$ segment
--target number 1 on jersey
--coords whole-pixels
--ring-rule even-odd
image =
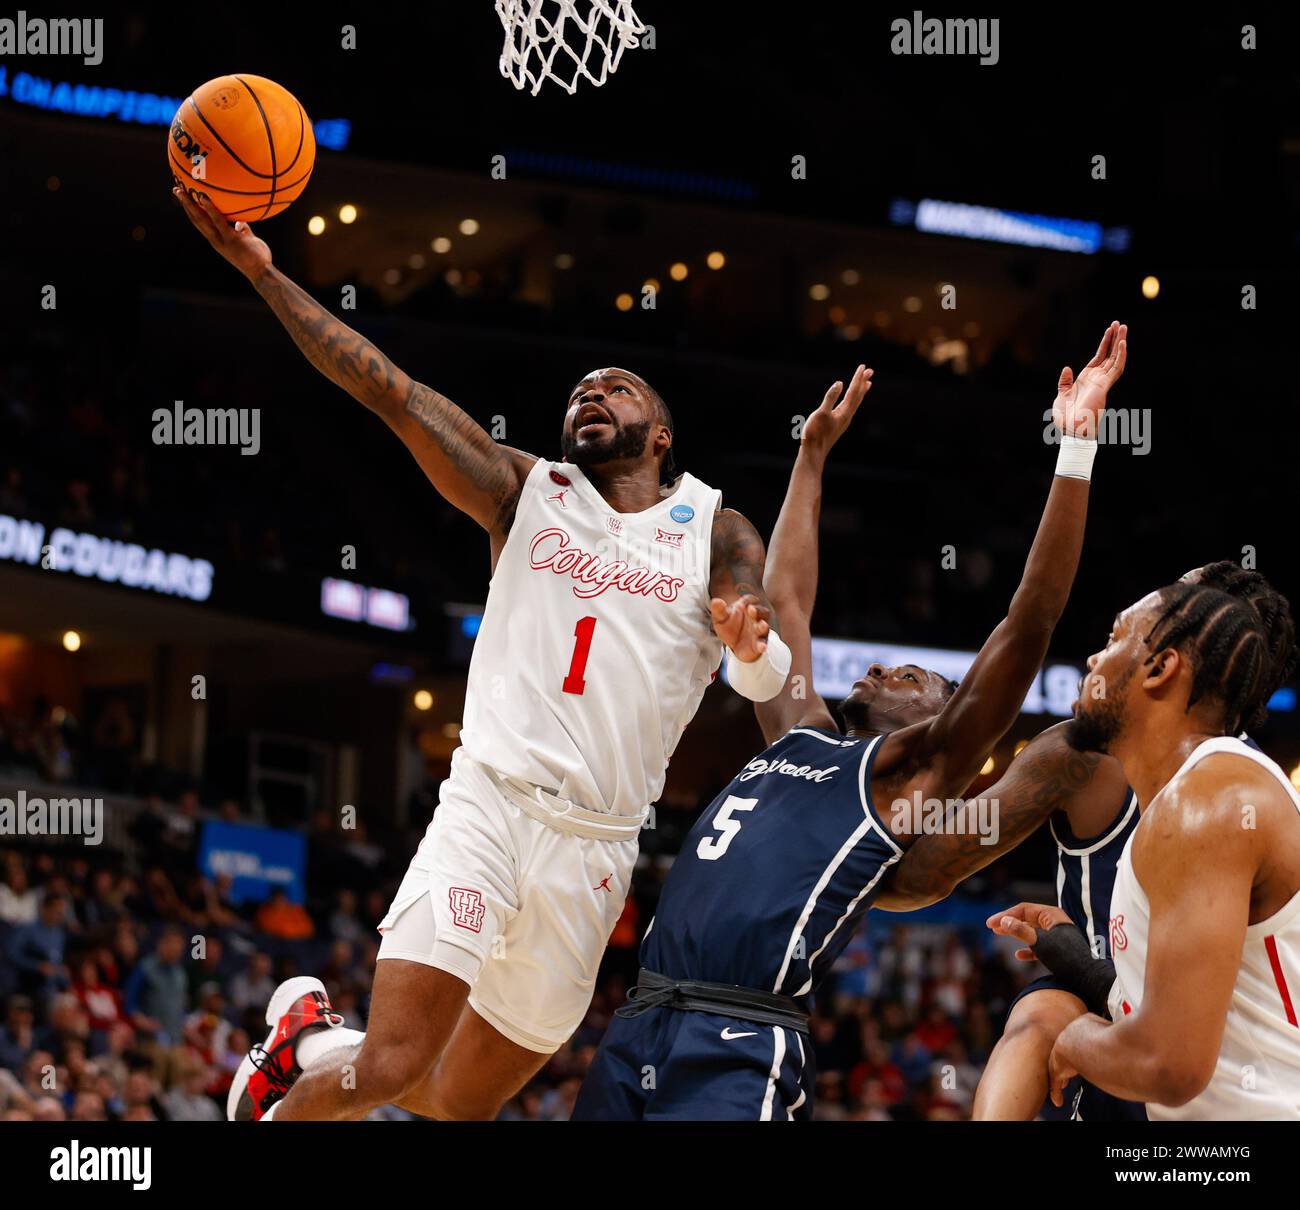
[[[562,686],[563,692],[578,695],[584,694],[586,684],[584,675],[597,618],[592,615],[580,619],[576,624],[574,633],[576,641],[570,667]]]

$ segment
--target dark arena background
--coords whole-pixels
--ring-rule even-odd
[[[1235,7],[1002,12],[996,60],[893,52],[895,7],[639,2],[654,45],[628,51],[603,85],[516,91],[497,69],[503,31],[490,0],[430,4],[262,5],[251,11],[132,4],[38,15],[103,18],[102,57],[4,53],[0,78],[0,797],[102,799],[100,837],[0,834],[0,1119],[71,1123],[224,1120],[226,1092],[281,978],[317,975],[349,1025],[365,1028],[381,919],[435,807],[461,727],[465,681],[491,573],[484,532],[440,497],[392,432],[308,365],[252,288],[195,233],[172,195],[166,152],[171,114],[205,79],[252,71],[288,87],[317,126],[316,168],[300,199],[256,228],[280,268],[410,373],[453,399],[506,444],[553,459],[573,384],[595,367],[626,365],[655,386],[675,414],[675,458],[770,536],[807,414],[861,362],[875,369],[875,388],[827,465],[815,634],[817,690],[835,703],[872,660],[961,668],[1004,614],[1034,534],[1056,454],[1043,437],[1061,366],[1082,367],[1111,319],[1129,324],[1129,365],[1110,402],[1123,421],[1099,450],[1080,571],[1040,680],[971,792],[994,783],[1026,739],[1068,714],[1087,656],[1102,645],[1116,611],[1192,567],[1223,558],[1259,568],[1292,602],[1300,598],[1296,545],[1297,259],[1300,224],[1300,102],[1293,27]],[[988,914],[1020,900],[1055,901],[1056,846],[1044,828],[944,901],[908,916],[873,911],[817,996],[813,1024],[819,1121],[899,1123],[962,1120],[1017,989],[1043,971],[983,925]],[[585,1021],[500,1117],[565,1122],[601,1035],[637,974],[637,949],[686,831],[737,770],[763,748],[751,705],[718,680],[678,745]],[[257,416],[256,443],[162,444],[154,414],[181,406]],[[1259,743],[1300,784],[1300,715],[1295,682],[1278,690]],[[117,542],[159,553],[135,579],[104,569]]]

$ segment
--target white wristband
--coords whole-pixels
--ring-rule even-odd
[[[1055,471],[1056,475],[1077,478],[1090,481],[1092,467],[1099,443],[1094,439],[1079,438],[1062,433]]]
[[[792,652],[774,630],[770,630],[766,638],[766,648],[756,661],[746,662],[736,658],[731,649],[727,650],[727,679],[736,692],[752,701],[765,702],[775,697],[784,686],[791,666]]]

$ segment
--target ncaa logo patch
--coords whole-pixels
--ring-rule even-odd
[[[677,523],[686,523],[693,519],[695,514],[692,506],[682,504],[673,507],[670,511],[670,517]]]
[[[560,472],[553,469],[549,471],[549,475],[552,481],[561,486],[566,487],[571,486],[571,480]]]
[[[458,926],[477,933],[481,931],[485,910],[481,895],[477,890],[467,888],[453,887],[449,889],[449,901],[454,923]]]

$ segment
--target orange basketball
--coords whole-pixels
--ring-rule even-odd
[[[221,76],[204,84],[182,103],[171,124],[168,145],[168,160],[176,181],[193,194],[204,193],[227,218],[254,222],[273,216],[293,202],[306,186],[314,165],[315,141],[311,123],[299,102],[283,86],[263,77],[245,74]]]

